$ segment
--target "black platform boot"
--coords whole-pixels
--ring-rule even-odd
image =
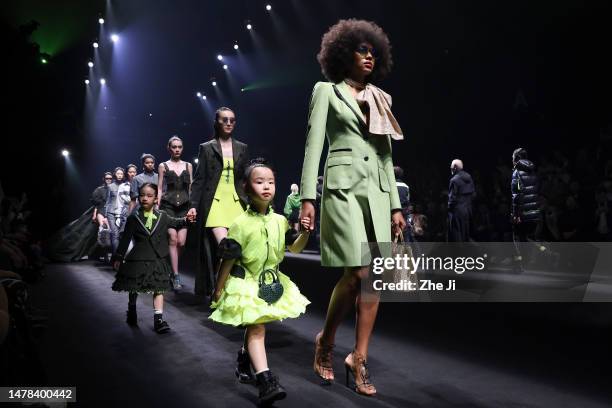
[[[126,320],[127,324],[131,326],[135,326],[138,324],[137,320],[137,316],[136,305],[128,305],[128,309],[126,313],[127,317]]]
[[[163,314],[154,314],[154,329],[158,334],[162,334],[167,332],[171,329],[167,322],[163,320],[162,315]]]
[[[260,405],[268,405],[274,402],[274,401],[284,399],[286,396],[286,392],[283,387],[279,384],[278,377],[273,374],[268,370],[256,375],[259,392],[259,397],[258,401]]]
[[[248,353],[245,349],[241,347],[237,354],[237,364],[235,374],[240,383],[251,384],[255,384],[255,378],[251,370],[251,362],[250,357]]]

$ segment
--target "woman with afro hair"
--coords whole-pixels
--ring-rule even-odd
[[[392,62],[389,39],[378,25],[364,20],[339,20],[322,38],[321,49],[317,57],[323,73],[330,82],[319,82],[315,85],[309,107],[308,128],[301,182],[302,195],[301,218],[315,219],[316,179],[326,134],[329,147],[325,166],[323,190],[321,201],[321,261],[323,266],[344,268],[344,274],[335,286],[329,304],[325,324],[315,339],[314,371],[327,384],[334,380],[332,357],[336,329],[352,307],[356,307],[356,328],[354,349],[344,360],[348,386],[350,373],[354,379],[354,389],[357,393],[370,396],[377,392],[370,380],[367,365],[368,344],[375,321],[379,303],[379,293],[360,291],[361,281],[368,276],[371,255],[362,250],[362,244],[369,242],[390,242],[392,237],[391,226],[396,236],[405,226],[394,177],[390,139],[403,140],[402,131],[391,111],[391,96],[370,83],[385,77],[390,71]]]

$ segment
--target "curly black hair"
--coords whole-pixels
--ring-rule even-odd
[[[339,20],[322,37],[321,49],[317,57],[323,73],[328,80],[338,83],[347,77],[354,62],[354,52],[361,43],[368,42],[377,50],[379,55],[375,62],[374,71],[368,76],[368,81],[375,81],[383,79],[390,71],[392,67],[391,44],[385,32],[376,24],[369,21],[355,19]]]

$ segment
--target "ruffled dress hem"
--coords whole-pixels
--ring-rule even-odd
[[[258,296],[259,285],[256,279],[248,273],[244,279],[232,276],[228,277],[224,290],[218,302],[213,302],[211,308],[215,309],[209,318],[216,322],[237,327],[283,320],[287,318],[296,318],[305,312],[306,306],[311,302],[300,293],[298,288],[284,273],[278,272],[279,279],[283,286],[284,292],[281,298],[273,304],[269,304]]]

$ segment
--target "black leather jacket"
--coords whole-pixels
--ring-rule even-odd
[[[515,164],[511,182],[512,202],[512,217],[520,217],[522,222],[534,222],[539,220],[540,216],[540,211],[538,197],[538,179],[535,170],[535,165],[530,161],[526,159],[521,159]]]

